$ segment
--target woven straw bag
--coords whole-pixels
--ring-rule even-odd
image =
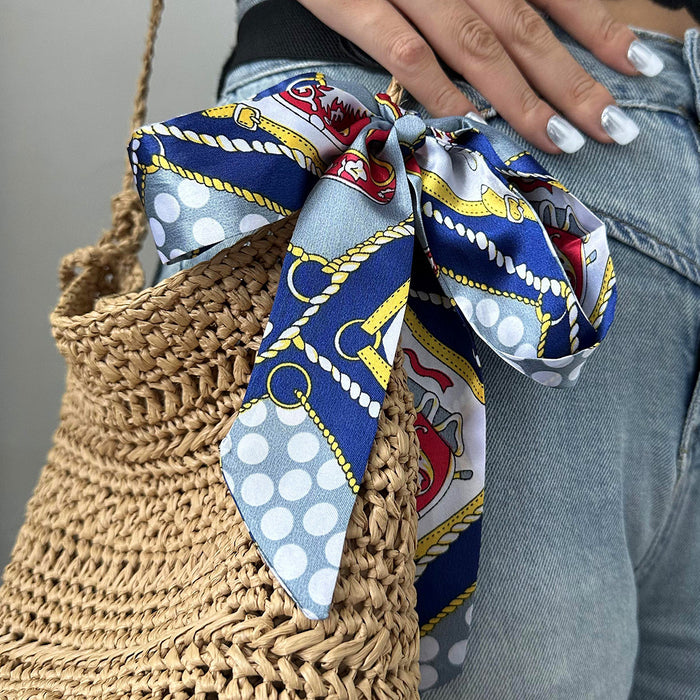
[[[0,586],[0,698],[150,698],[169,699],[418,698],[418,630],[414,576],[418,444],[413,425],[415,416],[399,349],[369,463],[356,501],[342,557],[339,582],[329,619],[307,620],[262,562],[222,478],[217,448],[240,407],[279,279],[282,259],[295,224],[295,214],[256,232],[248,239],[147,289],[137,254],[148,228],[128,170],[121,193],[113,198],[113,227],[93,246],[79,248],[62,259],[59,272],[61,296],[49,319],[56,343],[67,364],[66,385],[52,445]],[[145,100],[162,0],[154,1],[130,132],[145,121]]]

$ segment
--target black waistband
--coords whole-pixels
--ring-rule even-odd
[[[237,43],[222,69],[217,90],[218,98],[222,96],[226,77],[235,66],[263,59],[279,58],[286,59],[306,59],[330,62],[347,63],[381,69],[381,65],[356,45],[324,24],[296,0],[266,0],[251,7],[239,21],[237,36]],[[461,78],[458,73],[439,61],[443,69],[452,80]]]

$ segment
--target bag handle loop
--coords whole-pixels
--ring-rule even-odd
[[[122,181],[121,191],[111,198],[111,228],[103,233],[97,244],[76,249],[62,258],[58,274],[61,291],[65,293],[72,283],[83,274],[90,274],[98,288],[100,296],[117,292],[137,291],[143,287],[144,277],[138,254],[148,228],[145,213],[133,183],[131,164],[126,157],[126,168]],[[146,122],[147,103],[156,39],[164,8],[164,0],[152,0],[140,75],[138,79],[129,134]],[[386,92],[395,103],[399,104],[403,96],[403,89],[393,75]]]

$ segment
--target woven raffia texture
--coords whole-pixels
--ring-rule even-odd
[[[28,508],[0,589],[0,698],[154,698],[169,699],[418,698],[418,626],[415,579],[417,452],[413,410],[399,350],[369,462],[352,515],[331,616],[324,621],[307,620],[270,574],[252,543],[220,472],[218,447],[240,407],[280,275],[281,261],[295,222],[294,215],[254,234],[250,239],[146,289],[134,250],[108,240],[68,255],[59,271],[64,292],[50,319],[57,346],[67,362],[66,388],[53,444]]]

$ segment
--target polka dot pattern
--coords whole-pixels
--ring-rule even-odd
[[[240,440],[237,447],[237,454],[239,459],[244,463],[250,465],[256,465],[265,460],[269,452],[269,445],[264,436],[256,433],[249,433]]]
[[[154,240],[155,244],[160,247],[165,241],[165,233],[162,223],[152,216],[149,220],[149,224]]]
[[[256,402],[249,408],[244,411],[241,411],[237,419],[239,422],[248,427],[255,427],[264,422],[267,414],[267,410],[265,404],[262,402]]]
[[[287,445],[287,451],[290,458],[296,462],[305,463],[313,459],[319,451],[320,444],[316,435],[309,432],[301,432],[293,435],[290,439]]]
[[[500,310],[497,302],[494,299],[488,298],[480,300],[476,307],[476,316],[478,320],[483,326],[490,327],[494,325],[498,319]]]
[[[225,477],[252,537],[267,553],[265,558],[280,582],[311,616],[325,617],[333,596],[346,536],[346,530],[354,499],[346,499],[351,490],[345,473],[323,438],[303,407],[289,409],[277,406],[269,399],[262,399],[239,413],[229,433],[221,443],[220,454]],[[289,467],[280,476],[267,471],[270,455],[281,453],[289,457]],[[235,494],[231,485],[239,483],[240,487]],[[242,430],[236,433],[237,422]]]
[[[298,578],[306,571],[308,563],[307,557],[305,551],[300,546],[290,543],[283,545],[277,549],[273,559],[273,564],[274,568],[283,579],[293,580]]]
[[[216,243],[224,239],[225,236],[223,226],[215,219],[211,217],[204,217],[197,220],[192,227],[192,233],[195,240],[199,245],[208,245]]]
[[[178,186],[177,191],[181,202],[188,207],[193,208],[200,208],[208,203],[210,196],[209,189],[204,185],[192,180],[183,180]]]
[[[431,687],[438,681],[438,672],[432,665],[426,664],[420,664],[419,669],[421,678],[418,687],[420,691]]]
[[[419,653],[419,660],[422,662],[430,661],[436,657],[439,651],[439,644],[436,638],[430,635],[426,635],[420,638]]]
[[[198,256],[191,257],[190,251],[218,246],[217,250],[232,245],[238,240],[273,221],[283,217],[267,212],[269,216],[263,216],[260,205],[256,202],[243,201],[233,193],[218,190],[170,171],[162,170],[151,176],[151,183],[157,181],[159,190],[155,192],[153,184],[146,191],[145,208],[149,218],[149,222],[159,256],[164,264],[177,257],[180,265],[173,268],[174,271],[190,265]],[[137,149],[132,147],[131,159],[138,161]],[[138,174],[138,166],[133,164],[134,175]]]
[[[338,518],[338,514],[336,508],[332,504],[323,502],[310,507],[305,514],[303,520],[304,528],[310,535],[319,536],[328,534],[334,527]]]
[[[245,504],[256,507],[263,505],[271,499],[274,491],[274,485],[270,477],[265,474],[260,473],[256,473],[245,478],[242,485],[241,496]]]
[[[241,233],[249,233],[268,224],[269,222],[266,218],[259,214],[247,214],[240,219],[239,229]]]
[[[562,376],[560,373],[552,371],[539,371],[532,374],[531,378],[536,381],[547,386],[558,386],[562,380]]]
[[[180,216],[180,206],[177,199],[170,194],[163,192],[157,195],[154,199],[154,205],[156,214],[161,221],[168,223],[174,222]]]
[[[508,316],[500,321],[498,325],[497,335],[500,342],[504,345],[509,347],[517,344],[522,339],[524,332],[524,326],[522,320],[516,316]]]
[[[307,471],[300,469],[294,469],[285,473],[280,480],[279,485],[279,493],[286,501],[296,501],[307,495],[311,488],[312,484],[311,477]]]
[[[284,538],[289,535],[292,529],[294,521],[294,517],[289,509],[282,507],[275,507],[265,512],[261,519],[260,523],[262,532],[268,539],[275,540],[279,540]]]

